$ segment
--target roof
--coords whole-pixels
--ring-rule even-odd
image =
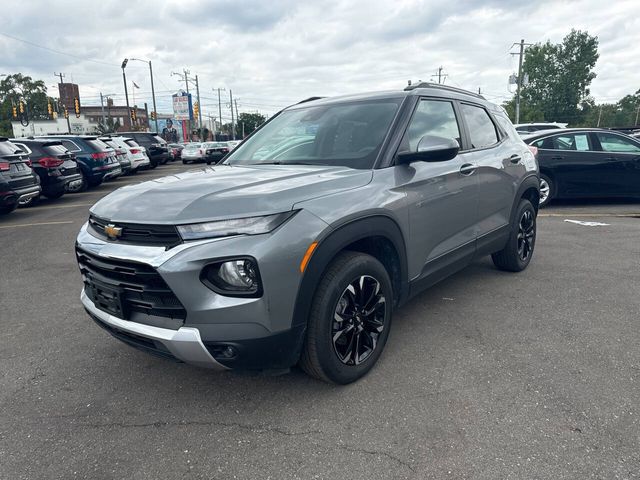
[[[462,100],[470,100],[484,104],[495,108],[496,105],[488,101],[479,94],[459,88],[446,85],[422,82],[417,84],[411,85],[402,90],[379,91],[375,92],[367,92],[331,97],[312,97],[290,106],[286,109],[292,109],[305,108],[310,105],[321,105],[346,102],[351,102],[375,99],[382,99],[405,98],[411,96],[416,96],[427,95],[436,97],[451,98]]]
[[[543,137],[565,133],[594,132],[611,132],[611,129],[593,127],[595,128],[557,128],[544,130],[540,130],[535,132],[531,132],[531,134],[520,137],[526,142],[532,140],[536,140]]]

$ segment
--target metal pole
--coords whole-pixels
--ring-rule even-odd
[[[126,103],[127,111],[127,115],[128,121],[131,126],[131,121],[130,116],[131,118],[131,112],[129,104],[128,95],[127,83],[126,79],[125,68],[123,65],[122,69],[123,73],[123,78],[125,94]],[[125,65],[127,64],[122,64]]]
[[[154,86],[153,76],[152,65],[151,61],[149,61],[150,76],[151,82],[152,94],[153,106],[154,116],[155,130],[157,134],[158,132],[158,124],[157,113],[156,102]]]
[[[230,97],[231,117],[231,128],[232,140],[235,140],[235,129],[234,116],[233,103],[232,90],[230,90]]]
[[[195,77],[197,93],[198,109],[199,124],[200,134],[201,141],[205,141],[203,129],[202,118],[202,106],[200,100],[199,88],[198,75],[195,76]]]
[[[635,122],[634,126],[636,126],[638,125],[638,121],[640,113],[640,104],[637,109],[635,120]]]
[[[222,125],[221,105],[220,89],[219,87],[218,90],[219,110],[219,115],[218,120],[220,124],[220,130],[218,131],[221,131]],[[216,136],[216,140],[218,139]]]
[[[520,123],[520,95],[522,83],[522,69],[524,49],[524,39],[521,39],[520,45],[519,62],[517,84],[516,100],[515,113],[515,122],[516,124]]]
[[[188,70],[184,69],[183,70],[187,96],[189,95],[188,72],[189,73],[190,73]],[[190,117],[189,120],[186,120],[187,129],[187,133],[189,141],[191,141],[191,132]]]

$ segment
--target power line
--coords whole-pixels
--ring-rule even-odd
[[[118,66],[120,65],[113,64],[76,55],[65,52],[47,47],[30,41],[19,38],[3,32],[0,32],[0,36],[1,35],[14,40],[39,48],[58,54],[67,56],[78,59],[84,61],[91,62],[104,65],[113,66]]]

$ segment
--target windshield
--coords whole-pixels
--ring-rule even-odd
[[[372,168],[382,143],[401,102],[401,98],[373,100],[296,108],[284,111],[234,150],[225,163],[233,165],[266,164],[301,164],[343,166],[361,169]]]

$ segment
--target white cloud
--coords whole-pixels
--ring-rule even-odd
[[[640,88],[640,62],[634,47],[640,39],[640,4],[634,0],[615,1],[605,5],[596,0],[568,1],[436,1],[328,0],[315,2],[239,0],[160,2],[150,1],[114,1],[101,3],[73,1],[51,2],[5,0],[5,11],[16,12],[0,28],[1,32],[80,57],[105,63],[90,62],[52,52],[0,36],[0,73],[22,72],[45,80],[50,87],[57,83],[52,73],[61,71],[80,85],[84,104],[97,104],[99,92],[115,94],[117,103],[124,103],[120,63],[125,56],[152,59],[159,110],[169,112],[171,93],[184,86],[170,73],[188,67],[193,75],[198,74],[204,114],[217,115],[217,95],[211,88],[226,87],[223,100],[227,103],[230,88],[239,99],[239,110],[271,113],[288,104],[313,95],[332,95],[362,91],[403,88],[407,80],[429,80],[441,64],[445,68],[448,83],[473,90],[481,88],[488,98],[498,102],[510,96],[506,80],[518,64],[509,54],[511,45],[523,38],[528,42],[559,41],[573,28],[585,29],[600,39],[600,57],[591,91],[598,100],[612,101]],[[136,103],[151,102],[148,69],[144,63],[130,62],[126,74],[142,88],[136,91]]]

